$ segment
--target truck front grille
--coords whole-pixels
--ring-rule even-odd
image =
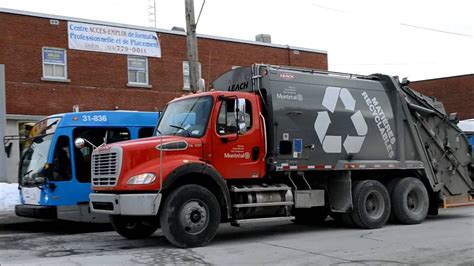
[[[120,149],[112,149],[106,152],[97,150],[93,152],[92,157],[92,184],[95,186],[115,186],[120,173],[121,159],[121,154]]]

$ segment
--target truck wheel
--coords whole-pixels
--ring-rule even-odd
[[[395,185],[392,194],[392,201],[393,207],[392,211],[393,215],[397,221],[403,224],[419,224],[426,218],[429,207],[429,197],[425,186],[419,179],[411,177],[400,179],[400,181]]]
[[[166,199],[160,213],[160,222],[163,233],[170,243],[178,247],[185,248],[201,246],[208,244],[214,237],[217,231],[221,217],[219,204],[215,196],[207,189],[198,185],[184,185],[171,192]]]
[[[375,180],[363,180],[354,187],[352,192],[353,200],[353,210],[350,215],[354,224],[361,228],[369,229],[380,228],[386,223],[389,217],[391,207],[390,200],[390,196],[387,190],[383,184]]]
[[[315,207],[311,208],[301,208],[295,209],[295,223],[299,224],[312,225],[319,225],[323,223],[325,221],[329,214],[328,208],[324,207]]]
[[[156,217],[145,217],[147,218],[131,216],[112,215],[110,218],[112,225],[116,232],[120,234],[120,235],[129,239],[138,239],[145,238],[153,234],[157,230],[159,226],[159,222]]]

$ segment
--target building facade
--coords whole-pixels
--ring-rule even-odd
[[[445,108],[448,113],[458,113],[459,120],[474,118],[474,74],[468,74],[457,76],[447,77],[425,80],[411,82],[409,86],[414,89],[426,95],[433,96],[442,102]]]
[[[0,64],[5,64],[6,104],[8,145],[13,144],[8,159],[8,176],[16,178],[21,142],[13,137],[19,135],[27,125],[48,115],[72,111],[74,106],[78,106],[81,111],[94,110],[112,110],[121,109],[147,111],[161,110],[168,101],[185,93],[189,88],[187,66],[186,36],[184,32],[72,18],[5,9],[0,9]],[[256,63],[296,66],[328,70],[326,51],[260,42],[246,41],[198,34],[199,59],[201,67],[201,75],[207,86],[219,75],[237,66],[246,66]]]

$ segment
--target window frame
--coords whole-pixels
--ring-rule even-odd
[[[127,58],[127,84],[128,86],[143,87],[150,87],[149,78],[149,71],[148,58],[149,57],[128,55]],[[144,83],[140,82],[138,82],[138,74],[142,70],[131,69],[130,68],[130,60],[131,58],[136,59],[144,59],[145,61],[145,81]],[[135,77],[137,81],[137,82],[134,82],[130,80],[130,71],[132,70],[136,71],[135,72]]]
[[[52,47],[44,46],[46,47],[42,47],[42,51],[41,55],[42,59],[42,79],[45,80],[65,81],[69,81],[68,76],[68,68],[67,53],[67,49],[63,48],[56,47]],[[45,62],[44,59],[45,50],[54,50],[63,51],[64,53],[64,63],[57,63]],[[64,66],[64,76],[54,76],[55,72],[54,69],[55,65]],[[50,76],[46,75],[45,65],[53,65],[53,76]]]
[[[72,147],[70,137],[67,135],[58,135],[54,143],[54,148],[51,150],[53,151],[52,168],[51,176],[48,177],[50,181],[56,182],[60,182],[71,181],[73,176],[73,170],[72,165],[73,163],[71,153],[72,152],[71,147]],[[62,174],[69,174],[66,176],[62,176],[60,171],[65,169],[61,169],[66,165],[61,165],[61,168],[56,168],[57,166],[55,161],[58,157],[58,152],[59,154],[61,148],[67,155],[67,165],[66,170],[69,170],[69,173],[66,172]],[[62,138],[64,143],[68,146],[64,147],[58,146]],[[58,174],[56,178],[54,175],[54,172]]]
[[[238,135],[246,135],[253,127],[253,120],[252,116],[253,108],[251,103],[248,99],[244,98],[229,98],[222,101],[219,107],[219,112],[218,110],[215,129],[217,135],[222,136],[238,133]],[[222,126],[220,119],[221,118],[220,116],[223,109],[222,109],[225,104],[225,109],[229,108],[228,107],[227,105],[230,100],[234,100],[234,109],[236,108],[235,104],[235,100],[239,100],[237,99],[244,99],[246,103],[246,108],[245,113],[249,115],[249,124],[246,128],[245,132],[240,132],[237,125],[232,125],[230,126],[235,126],[237,131],[235,132],[230,132],[226,130],[225,133],[221,134],[219,131],[219,126]],[[226,110],[224,118],[226,119],[225,124],[229,123],[228,119],[229,115],[231,112],[227,112],[227,110]],[[224,125],[225,129],[229,127],[228,125]],[[251,111],[248,114],[247,111]]]

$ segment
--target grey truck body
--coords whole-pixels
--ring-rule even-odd
[[[212,87],[217,90],[244,91],[260,94],[265,111],[268,144],[267,161],[270,172],[282,172],[296,170],[304,172],[344,170],[356,175],[362,171],[366,175],[368,170],[376,176],[391,176],[394,172],[411,171],[420,176],[433,192],[441,192],[439,196],[466,195],[473,189],[473,182],[470,175],[471,152],[466,136],[449,118],[440,102],[433,98],[425,96],[400,83],[397,78],[379,74],[363,76],[268,65],[255,65],[231,70],[213,82]]]

